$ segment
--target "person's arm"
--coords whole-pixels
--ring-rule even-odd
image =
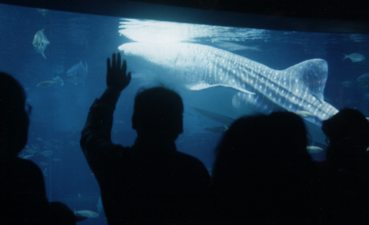
[[[86,123],[82,133],[80,143],[84,153],[90,166],[95,173],[99,168],[100,166],[104,166],[104,163],[114,154],[111,154],[115,147],[112,143],[111,138],[111,133],[113,118],[113,113],[121,92],[129,83],[131,79],[131,74],[127,70],[126,61],[121,59],[120,53],[114,53],[111,58],[107,58],[107,70],[106,81],[107,87],[103,94],[100,98],[96,99],[90,109]]]

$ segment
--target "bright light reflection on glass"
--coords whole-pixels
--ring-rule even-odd
[[[197,42],[205,42],[214,43],[227,42],[228,47],[236,47],[234,46],[230,46],[230,42],[241,42],[263,38],[264,39],[268,39],[267,30],[257,29],[240,28],[230,27],[215,26],[196,24],[180,23],[149,20],[127,19],[121,19],[119,27],[119,33],[131,40],[136,42],[159,43]]]

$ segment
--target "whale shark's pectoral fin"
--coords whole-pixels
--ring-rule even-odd
[[[194,91],[199,91],[211,88],[217,87],[221,87],[230,88],[241,92],[247,94],[251,95],[255,95],[255,93],[247,90],[232,86],[221,84],[211,84],[204,82],[198,82],[200,83],[191,84],[186,86],[189,90]]]
[[[198,91],[206,89],[213,87],[217,87],[215,85],[211,85],[207,83],[201,82],[200,83],[192,84],[186,86],[189,90],[194,91]]]

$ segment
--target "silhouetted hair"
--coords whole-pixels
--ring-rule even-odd
[[[341,110],[336,114],[327,120],[323,121],[322,128],[329,140],[329,144],[327,148],[326,167],[325,191],[323,193],[327,196],[324,200],[324,206],[323,210],[326,211],[329,219],[326,224],[369,224],[368,210],[369,210],[368,204],[369,197],[368,193],[369,185],[369,161],[367,148],[369,143],[369,123],[365,117],[360,111],[354,109],[346,108]]]
[[[181,97],[175,92],[166,88],[162,87],[154,87],[142,91],[137,94],[135,98],[134,111],[132,121],[133,128],[137,130],[138,133],[150,133],[150,135],[169,135],[175,138],[182,132],[182,125],[183,103]]]
[[[231,176],[239,176],[239,173],[243,173],[246,171],[246,167],[250,167],[250,165],[254,165],[254,162],[258,161],[264,156],[261,149],[265,146],[263,141],[265,134],[266,116],[262,115],[257,115],[253,116],[244,116],[234,121],[225,133],[219,143],[216,150],[216,159],[214,165],[213,172],[214,182],[217,183],[227,184],[226,180],[240,180]]]
[[[314,178],[313,163],[306,149],[307,141],[305,125],[301,117],[291,112],[276,112],[269,115],[251,116],[243,117],[235,121],[226,132],[219,145],[213,173],[213,188],[215,195],[216,215],[223,224],[295,224],[299,222],[306,224],[304,220],[310,216],[310,199],[308,195],[311,187],[310,182]]]
[[[357,142],[364,145],[369,145],[369,122],[361,112],[355,109],[346,108],[341,110],[336,114],[327,120],[324,121],[322,127],[323,132],[325,133],[332,143],[349,138],[353,138]]]
[[[308,154],[306,151],[306,147],[308,143],[306,127],[304,122],[302,118],[298,115],[294,113],[285,111],[279,112],[274,112],[270,114],[269,119],[274,130],[272,137],[274,137],[276,143],[282,143],[283,147],[287,147],[286,144],[291,147],[294,152],[297,153]],[[299,150],[299,149],[303,152],[295,152]]]
[[[0,72],[0,95],[1,111],[2,113],[7,112],[12,113],[12,112],[24,109],[25,102],[26,96],[25,98],[25,93],[23,88],[17,80],[10,75],[6,73]]]
[[[28,128],[29,122],[27,113],[25,109],[26,98],[25,93],[23,88],[18,81],[8,74],[6,73],[0,72],[0,140],[0,144],[4,149],[1,150],[7,152],[1,152],[1,155],[10,155],[14,156],[18,154],[26,144],[28,132]]]

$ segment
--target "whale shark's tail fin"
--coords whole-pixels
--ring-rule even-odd
[[[326,61],[322,59],[310,59],[294,65],[282,71],[284,73],[284,77],[281,79],[286,79],[287,84],[292,84],[291,88],[295,89],[299,89],[301,85],[303,85],[310,90],[310,93],[315,96],[320,100],[324,100],[324,90],[328,75],[328,66]]]

